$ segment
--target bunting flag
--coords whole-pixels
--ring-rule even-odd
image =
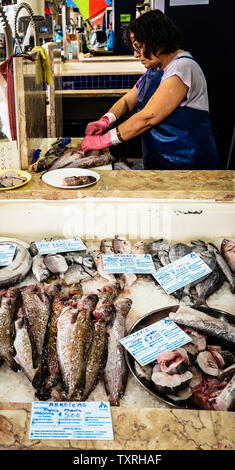
[[[79,10],[85,21],[92,16],[104,9],[108,6],[112,5],[112,0],[66,0],[67,4],[67,6],[73,6],[77,8],[79,8]]]

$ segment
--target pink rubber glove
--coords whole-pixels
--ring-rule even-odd
[[[102,118],[96,121],[91,122],[87,125],[85,133],[86,136],[99,135],[103,134],[110,126],[110,121],[108,117],[107,116],[103,116]]]
[[[103,149],[110,146],[119,144],[121,142],[120,141],[117,136],[116,129],[116,128],[102,135],[89,136],[87,135],[83,140],[81,144],[81,150],[85,153],[89,151],[90,150],[96,150]]]

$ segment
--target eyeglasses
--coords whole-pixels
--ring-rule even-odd
[[[133,47],[133,51],[139,53],[137,54],[141,54],[143,51],[143,47],[142,46],[138,46],[134,44],[133,43],[132,49]]]

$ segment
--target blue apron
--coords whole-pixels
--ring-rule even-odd
[[[221,169],[218,155],[210,124],[209,113],[206,111],[194,109],[187,106],[178,106],[168,117],[158,124],[142,134],[141,138],[142,142],[142,151],[145,170],[206,170]],[[138,86],[138,111],[143,109],[160,84],[163,75],[163,71],[150,69],[143,77]],[[183,57],[194,60],[192,57],[182,56],[175,60],[178,60]]]

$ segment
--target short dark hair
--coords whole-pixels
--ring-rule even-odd
[[[146,57],[150,59],[151,53],[156,54],[160,49],[164,53],[171,53],[180,48],[181,36],[179,29],[167,15],[156,9],[145,13],[130,23],[124,31],[124,41],[130,46],[132,46],[130,35],[133,33],[136,40],[139,43],[144,46],[144,52]]]

